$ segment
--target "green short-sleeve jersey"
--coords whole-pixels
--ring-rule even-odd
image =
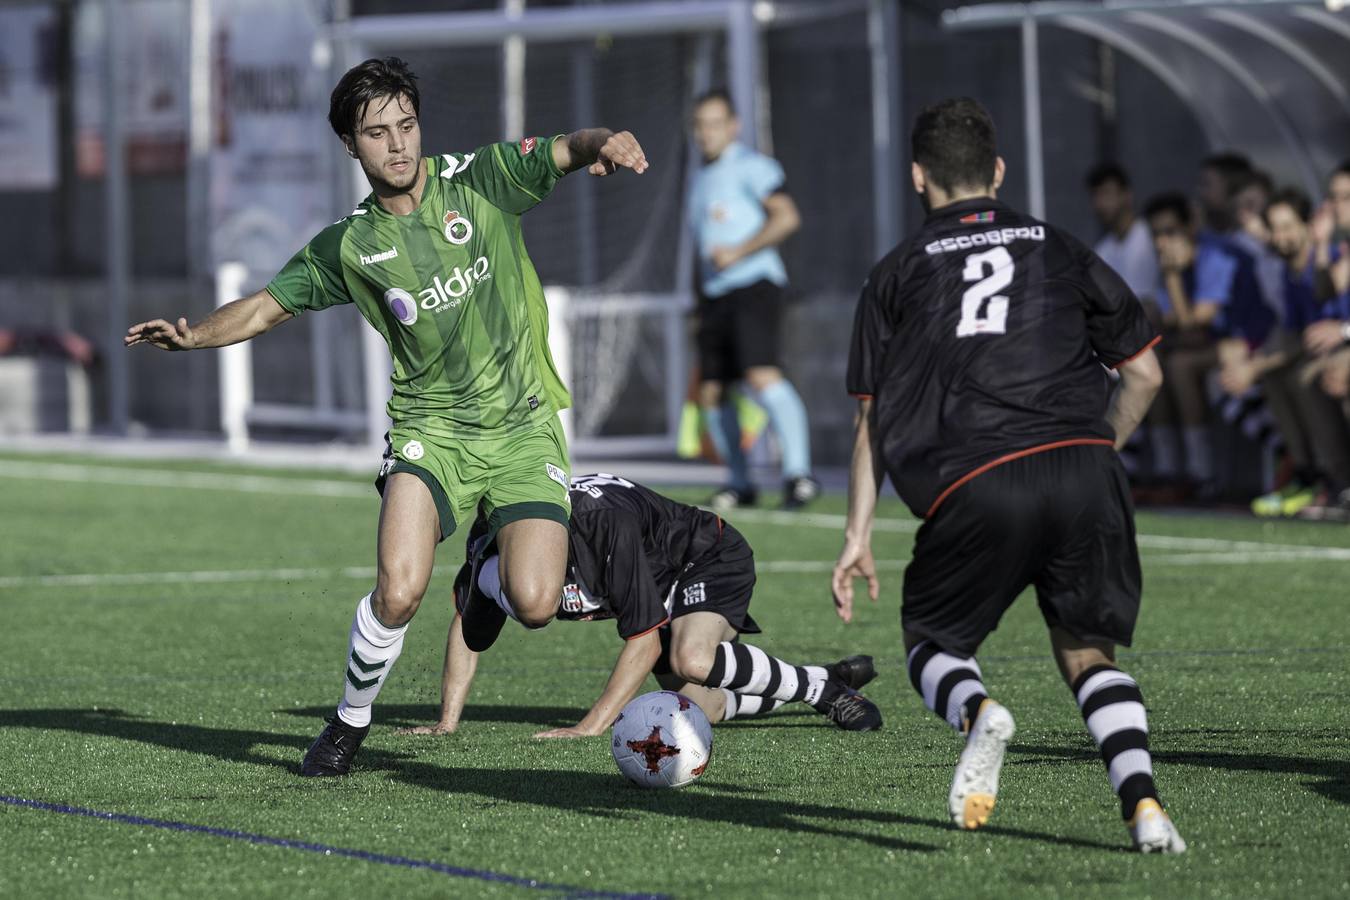
[[[526,251],[519,216],[544,198],[562,175],[552,159],[554,137],[493,144],[468,153],[425,158],[426,183],[419,207],[405,217],[390,214],[371,195],[351,214],[318,234],[288,262],[266,288],[292,314],[351,302],[388,343],[395,363],[388,412],[398,426],[415,424],[425,432],[455,438],[493,436],[527,426],[570,405],[570,398],[556,371],[548,346],[548,313],[541,284]]]

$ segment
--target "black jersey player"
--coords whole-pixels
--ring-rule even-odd
[[[833,598],[841,618],[851,619],[854,577],[866,577],[872,600],[879,594],[869,537],[881,471],[916,515],[924,519],[904,579],[902,618],[910,678],[929,708],[967,736],[948,800],[952,818],[963,829],[984,825],[994,804],[1005,746],[1015,728],[1008,710],[988,698],[974,654],[1022,589],[1034,584],[1060,670],[1075,694],[1089,731],[1100,747],[1136,847],[1143,851],[1182,852],[1186,846],[1159,803],[1148,750],[1146,717],[1138,685],[1115,665],[1115,645],[1130,643],[1139,605],[1140,573],[1127,481],[1116,452],[1137,426],[1161,384],[1152,331],[1135,296],[1107,265],[1070,235],[996,201],[1005,166],[996,154],[993,123],[978,102],[965,98],[943,102],[920,113],[913,132],[913,182],[930,212],[922,228],[878,262],[861,291],[849,360],[848,389],[860,399],[844,546],[833,574]],[[1121,376],[1114,396],[1109,371]]]
[[[653,671],[664,688],[682,692],[698,703],[713,722],[768,712],[787,702],[804,701],[845,731],[873,731],[882,725],[878,708],[856,691],[876,674],[870,657],[855,656],[830,665],[792,665],[739,638],[760,631],[748,610],[756,578],[752,550],[741,535],[711,512],[671,500],[639,484],[614,475],[596,474],[573,478],[570,493],[572,505],[567,576],[557,618],[564,620],[614,620],[625,645],[599,699],[577,725],[541,732],[537,737],[578,737],[602,734]],[[447,733],[456,730],[471,685],[477,657],[463,641],[461,616],[455,615],[448,637],[440,722],[411,730],[420,733]],[[481,526],[470,538],[470,558],[455,581],[456,607],[463,608],[470,590],[484,588],[492,595],[497,563]]]

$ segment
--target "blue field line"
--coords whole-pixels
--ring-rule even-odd
[[[669,895],[650,893],[631,893],[599,891],[488,871],[465,868],[428,860],[423,860],[251,833],[242,831],[91,809],[63,804],[44,802],[0,794],[0,802],[12,806],[72,815],[181,832],[202,834],[260,845],[279,847],[405,868],[422,869],[453,877],[471,879],[560,894],[578,898],[612,898],[616,900],[669,900]]]

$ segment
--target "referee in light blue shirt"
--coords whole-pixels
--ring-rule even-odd
[[[779,364],[779,342],[786,272],[776,247],[798,229],[801,217],[786,190],[783,169],[776,161],[738,142],[739,122],[727,92],[715,89],[697,99],[693,117],[693,135],[704,162],[690,184],[687,197],[687,217],[696,239],[700,288],[698,348],[701,377],[700,402],[706,428],[729,469],[729,483],[711,498],[710,505],[719,508],[754,505],[758,494],[750,479],[734,405],[727,401],[725,387],[743,380],[755,401],[765,408],[782,452],[785,509],[798,509],[819,495],[819,484],[812,478],[806,409],[794,387],[784,377]]]

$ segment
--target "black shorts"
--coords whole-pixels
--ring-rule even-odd
[[[1141,577],[1127,476],[1115,452],[1108,446],[1069,446],[1037,453],[996,466],[958,488],[918,530],[912,561],[905,571],[902,622],[905,630],[930,639],[951,654],[969,658],[996,627],[1002,615],[1027,586],[1035,585],[1040,609],[1048,625],[1060,627],[1081,640],[1130,645],[1140,603]]]
[[[688,564],[672,590],[670,618],[672,622],[682,616],[698,612],[712,612],[723,616],[738,633],[757,633],[761,630],[748,611],[756,579],[752,549],[740,533],[724,523],[720,540],[698,559]],[[662,653],[652,671],[659,675],[669,673],[670,627],[660,629]]]
[[[761,366],[779,367],[779,337],[782,316],[783,288],[768,280],[761,280],[744,288],[739,288],[717,298],[702,298],[699,305],[700,323],[697,339],[701,380],[726,383],[739,380],[749,368]]]

